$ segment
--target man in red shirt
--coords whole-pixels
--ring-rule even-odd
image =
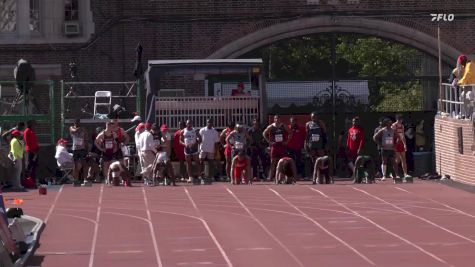
[[[179,125],[179,129],[174,133],[173,138],[173,150],[176,158],[179,162],[180,167],[179,167],[182,180],[185,179],[186,175],[185,164],[184,165],[185,160],[184,147],[180,142],[180,138],[182,131],[185,127],[185,122],[180,120]]]
[[[39,144],[37,136],[34,130],[36,126],[36,120],[28,120],[27,123],[27,127],[24,132],[25,149],[27,154],[27,172],[34,181],[37,182],[36,176],[36,172],[38,161]]]
[[[352,125],[353,125],[348,131],[347,146],[349,159],[354,163],[358,155],[361,153],[365,143],[365,136],[363,128],[360,126],[360,122],[359,117],[354,117],[352,121]]]
[[[240,82],[237,84],[237,88],[233,89],[231,93],[231,96],[245,96],[249,95],[244,91],[244,84],[241,82]]]
[[[291,116],[289,128],[291,133],[292,133],[287,145],[289,156],[293,159],[296,164],[298,174],[301,178],[305,176],[304,165],[302,161],[302,149],[304,148],[306,135],[306,130],[304,126],[298,125],[297,119]]]

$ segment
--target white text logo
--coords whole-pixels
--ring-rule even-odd
[[[455,16],[453,15],[455,14],[430,14],[432,18],[431,21],[453,21]]]

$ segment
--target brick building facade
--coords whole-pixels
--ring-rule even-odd
[[[199,0],[181,0],[177,1],[163,0],[128,1],[114,0],[103,1],[95,0],[68,1],[58,0],[39,1],[39,26],[33,34],[28,28],[28,8],[21,0],[9,0],[10,5],[17,4],[17,27],[11,27],[9,32],[0,32],[0,80],[13,80],[13,65],[22,56],[42,69],[38,79],[68,80],[70,60],[75,61],[79,65],[78,76],[80,81],[129,81],[134,79],[135,46],[140,42],[144,49],[143,60],[198,58],[236,58],[256,48],[284,39],[307,34],[327,32],[350,32],[373,35],[394,40],[417,48],[433,56],[437,57],[437,25],[441,26],[442,58],[444,62],[451,64],[459,53],[475,55],[475,17],[471,16],[474,8],[472,0],[449,1],[437,0],[390,0],[386,1],[374,0],[218,0],[211,1]],[[79,15],[77,19],[80,32],[78,36],[65,36],[65,18],[67,13],[63,8],[65,3],[77,2]],[[444,125],[444,135],[440,136],[436,133],[436,147],[444,137],[449,139],[458,122],[449,123],[438,119],[439,124]],[[430,14],[456,14],[453,21],[432,22]],[[186,94],[199,94],[189,90]],[[59,89],[54,93],[59,99]],[[57,111],[61,107],[56,103]],[[457,161],[459,156],[454,154]]]

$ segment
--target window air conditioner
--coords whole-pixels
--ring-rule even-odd
[[[80,34],[80,26],[78,22],[65,22],[64,25],[64,32],[65,36],[76,36]]]

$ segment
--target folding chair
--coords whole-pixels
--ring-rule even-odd
[[[69,183],[72,179],[72,174],[74,167],[74,163],[70,164],[60,165],[58,165],[59,170],[62,172],[62,176],[59,181],[60,184]]]
[[[95,92],[94,103],[94,117],[99,114],[97,112],[97,107],[100,106],[102,106],[107,107],[108,111],[108,113],[110,113],[111,107],[111,101],[112,95],[111,91],[97,91]]]

